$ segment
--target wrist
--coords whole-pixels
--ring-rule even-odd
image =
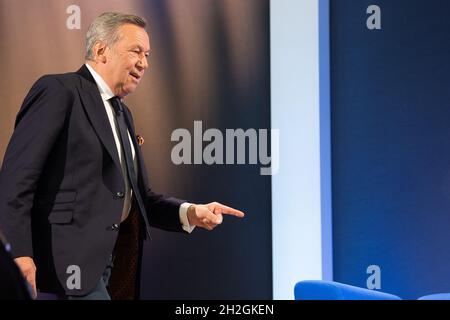
[[[196,225],[195,222],[196,221],[195,208],[196,207],[193,203],[192,205],[190,205],[187,211],[187,217],[189,225],[192,226]]]

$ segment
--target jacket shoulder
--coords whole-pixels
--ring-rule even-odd
[[[33,85],[24,99],[23,103],[16,118],[15,128],[29,110],[33,109],[35,110],[45,108],[49,108],[53,110],[62,110],[66,113],[73,102],[76,94],[77,81],[77,75],[72,73],[65,74],[52,74],[41,76]]]
[[[59,74],[49,74],[41,76],[35,83],[33,87],[49,88],[54,87],[64,88],[71,91],[75,88],[81,84],[81,76],[74,72],[69,73]]]

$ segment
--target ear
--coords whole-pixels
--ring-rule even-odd
[[[106,63],[107,61],[107,55],[106,55],[108,47],[107,47],[105,43],[101,41],[97,41],[93,46],[94,60],[99,63]]]

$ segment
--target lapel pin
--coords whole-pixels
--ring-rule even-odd
[[[139,135],[136,135],[136,136],[139,146],[142,146],[143,145],[145,141],[143,137]]]

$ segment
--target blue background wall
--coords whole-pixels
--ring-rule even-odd
[[[365,271],[369,265],[378,265],[381,269],[381,290],[412,299],[431,292],[450,291],[450,156],[450,2],[445,0],[419,1],[396,0],[376,1],[332,0],[331,4],[331,79],[333,211],[334,280],[364,287],[368,276]],[[371,31],[366,28],[367,6],[378,4],[382,11],[382,30]]]

